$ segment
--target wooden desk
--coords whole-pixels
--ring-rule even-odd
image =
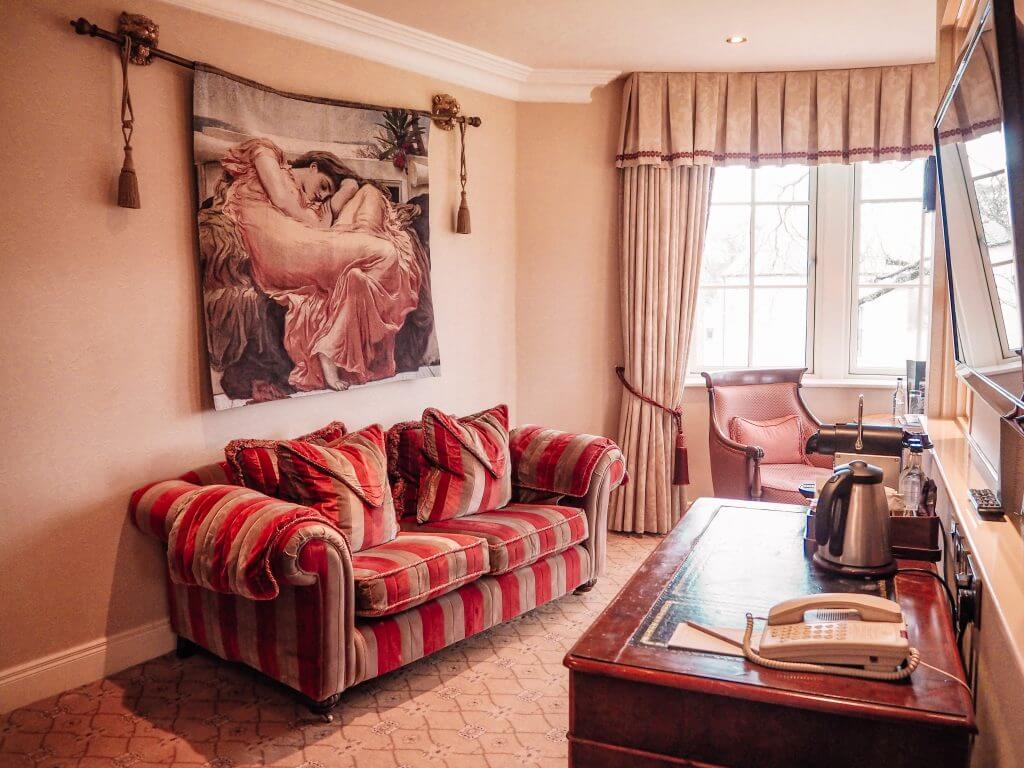
[[[712,625],[742,627],[747,610],[763,617],[771,605],[786,598],[822,591],[867,591],[898,599],[908,622],[911,644],[920,650],[923,661],[964,679],[942,586],[926,575],[899,574],[892,581],[830,583],[804,558],[799,532],[804,524],[802,507],[717,499],[699,499],[569,653],[564,662],[570,670],[570,765],[578,768],[757,767],[901,768],[967,766],[975,718],[969,694],[960,685],[922,666],[906,682],[886,683],[819,674],[791,673],[765,669],[737,657],[669,649],[663,643],[682,616]],[[932,567],[918,561],[900,561],[900,567]]]

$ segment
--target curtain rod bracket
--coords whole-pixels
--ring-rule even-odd
[[[435,94],[432,103],[431,119],[438,128],[447,131],[452,130],[458,123],[478,128],[482,123],[481,118],[474,116],[461,116],[461,106],[455,98],[449,94]]]

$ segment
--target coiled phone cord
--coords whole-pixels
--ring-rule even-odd
[[[898,681],[909,677],[920,663],[920,652],[915,648],[909,648],[907,662],[905,666],[892,672],[888,672],[803,662],[788,662],[764,658],[754,651],[751,644],[754,627],[754,616],[750,613],[746,613],[746,625],[742,648],[744,656],[750,662],[772,669],[787,671],[822,673],[858,678],[885,681]]]

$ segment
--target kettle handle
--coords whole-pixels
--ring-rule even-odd
[[[832,538],[841,541],[841,533],[845,525],[845,505],[840,505],[841,511],[839,515],[842,520],[834,521],[835,514],[833,510],[834,503],[848,495],[852,484],[852,470],[847,466],[839,467],[823,486],[814,515],[815,523],[815,539],[820,546],[824,546]],[[840,551],[843,544],[839,543]]]

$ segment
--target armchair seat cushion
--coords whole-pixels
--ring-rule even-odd
[[[488,552],[485,540],[475,536],[417,532],[399,532],[396,539],[353,554],[352,561],[356,600],[355,613],[364,617],[378,617],[397,613],[456,589],[488,572]]]
[[[585,540],[588,535],[587,517],[582,509],[564,506],[529,504],[512,504],[500,509],[447,520],[423,524],[403,521],[403,528],[425,532],[472,535],[487,540],[491,575],[499,575],[533,563],[550,555],[560,553]]]
[[[798,491],[799,486],[803,483],[816,481],[819,477],[829,477],[833,470],[801,463],[788,463],[786,464],[766,464],[761,466],[762,501],[806,505],[806,500]]]

